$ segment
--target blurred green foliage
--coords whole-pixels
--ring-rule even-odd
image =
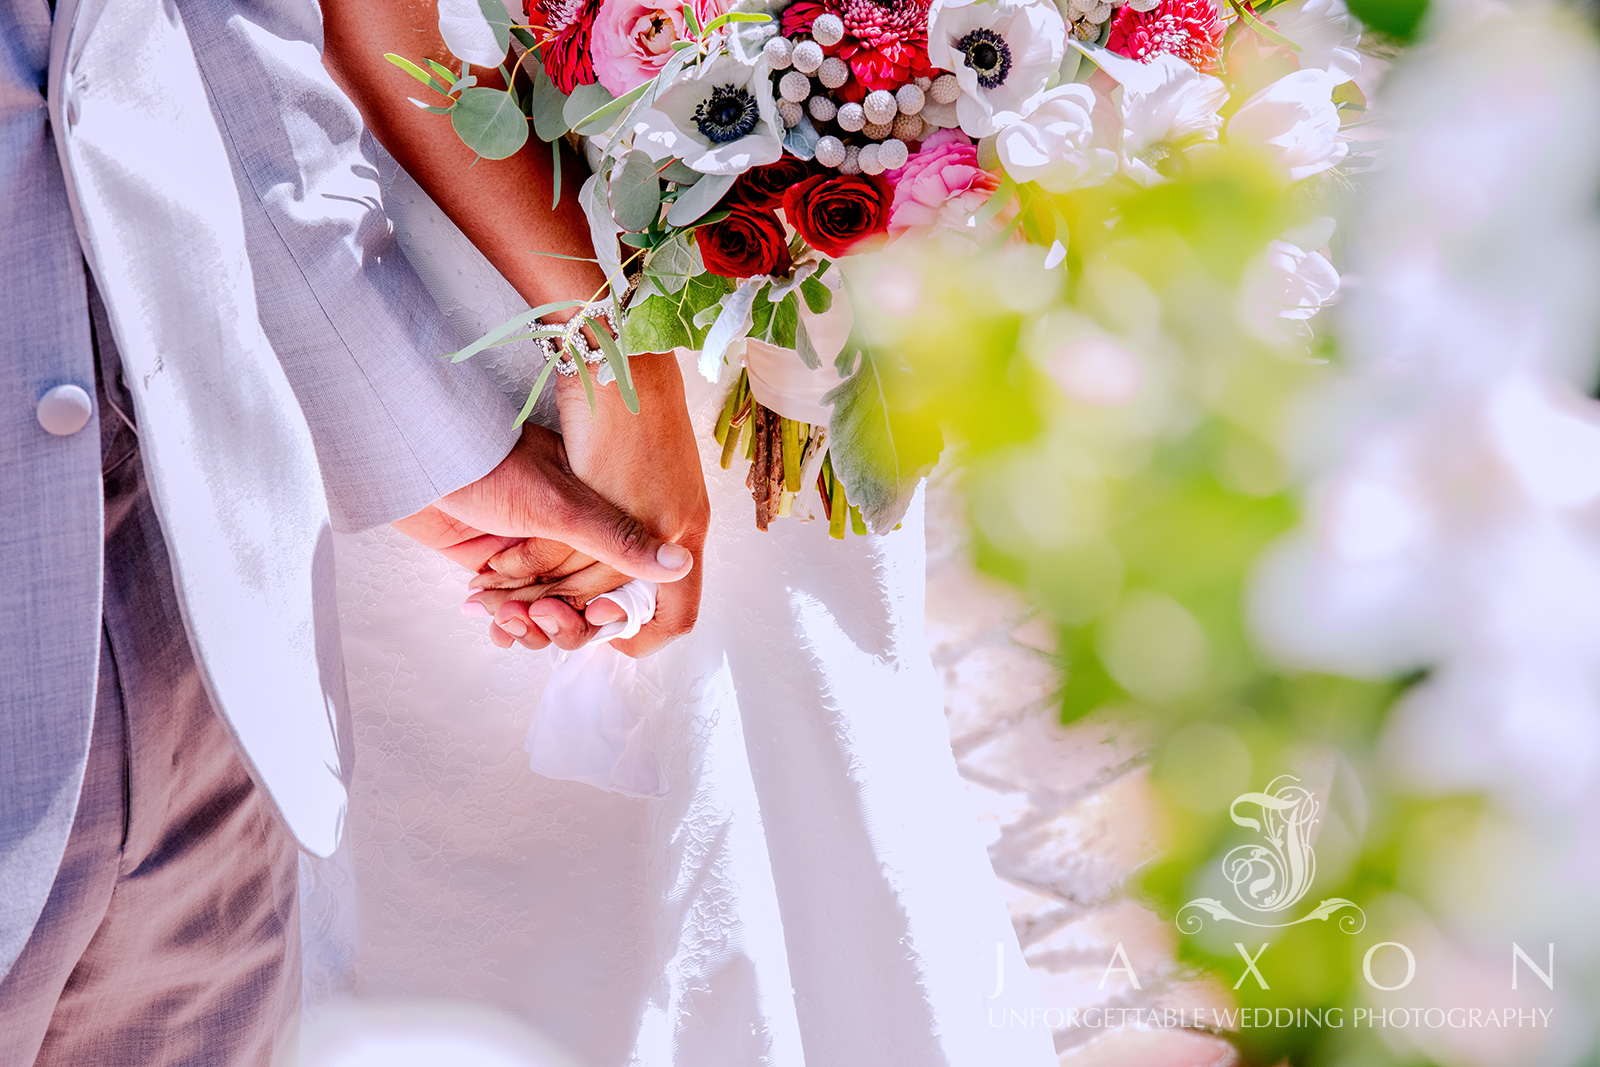
[[[1208,893],[1221,856],[1242,838],[1227,813],[1231,799],[1316,755],[1362,810],[1326,813],[1327,858],[1310,902],[1337,895],[1361,902],[1394,889],[1408,821],[1395,818],[1366,757],[1385,712],[1404,685],[1288,673],[1266,663],[1251,642],[1245,617],[1246,588],[1255,559],[1300,520],[1282,446],[1298,400],[1331,372],[1327,346],[1291,332],[1266,330],[1250,315],[1243,295],[1269,242],[1321,212],[1317,190],[1289,190],[1250,154],[1222,147],[1198,154],[1153,189],[1121,183],[1061,196],[1024,192],[1018,225],[1036,245],[994,245],[971,255],[886,261],[865,285],[873,305],[891,310],[873,328],[916,372],[896,377],[892,404],[943,423],[961,462],[978,567],[1021,588],[1057,622],[1064,720],[1104,710],[1153,720],[1160,735],[1152,778],[1167,810],[1166,852],[1134,888],[1168,918],[1186,901]],[[1272,934],[1272,991],[1239,989],[1242,1006],[1323,1008],[1354,1003],[1361,955],[1336,923],[1311,922]],[[1344,1047],[1348,1032],[1288,1027],[1241,1031],[1236,1041],[1251,1064],[1392,1063],[1382,1046]],[[1233,982],[1242,968],[1230,934],[1182,938],[1181,960]],[[1056,240],[1066,248],[1059,265],[1047,267],[1043,247]]]

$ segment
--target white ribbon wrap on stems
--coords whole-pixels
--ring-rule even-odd
[[[820,426],[828,425],[831,408],[822,403],[822,397],[841,382],[834,363],[849,337],[853,318],[847,297],[835,268],[824,279],[833,291],[833,301],[828,310],[820,314],[813,313],[800,298],[800,319],[822,366],[816,369],[807,368],[793,352],[753,338],[745,342],[744,361],[753,397],[765,407],[788,419]]]
[[[652,659],[641,662],[610,647],[611,640],[632,638],[654,615],[657,585],[649,581],[635,580],[596,599],[611,599],[628,614],[625,620],[606,625],[590,643],[572,652],[551,648],[556,665],[532,718],[525,744],[532,770],[548,778],[581,782],[608,791],[641,798],[666,796],[669,787],[655,751],[655,739],[649,716],[662,705],[663,695]]]

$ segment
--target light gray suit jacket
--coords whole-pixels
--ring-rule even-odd
[[[0,494],[6,513],[0,525],[0,975],[5,973],[39,916],[73,820],[94,709],[100,622],[102,524],[98,413],[78,433],[49,434],[35,413],[46,391],[72,384],[95,396],[84,260],[104,298],[136,410],[146,474],[166,538],[184,620],[211,697],[239,740],[247,762],[305,848],[324,855],[335,846],[343,817],[350,756],[332,583],[329,525],[357,530],[401,517],[492,469],[514,443],[513,410],[486,374],[437,360],[454,341],[436,306],[399,253],[379,201],[375,145],[320,65],[321,22],[315,0],[59,0],[53,23],[47,0],[0,0]]]

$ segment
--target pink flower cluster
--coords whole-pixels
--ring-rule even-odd
[[[892,237],[913,229],[945,229],[967,231],[973,216],[1000,186],[999,175],[979,167],[977,148],[968,136],[956,129],[941,129],[927,138],[904,166],[885,174],[894,187],[888,230]]]

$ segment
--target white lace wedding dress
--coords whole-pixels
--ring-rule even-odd
[[[684,365],[713,507],[699,627],[657,656],[668,701],[654,723],[670,794],[643,801],[531,773],[522,741],[550,663],[547,653],[494,649],[482,621],[460,615],[466,573],[386,528],[339,539],[336,552],[358,757],[345,845],[332,861],[305,861],[303,901],[308,1008],[337,995],[464,998],[516,1014],[588,1067],[893,1067],[1044,1067],[1055,1062],[1051,1039],[955,769],[923,630],[924,563],[921,501],[893,535],[829,541],[824,523],[777,522],[758,533],[742,470],[721,471],[708,433],[719,392]],[[402,244],[467,340],[526,306],[405,175],[389,174],[387,198]],[[514,393],[538,367],[525,352],[497,349],[497,367]],[[990,1000],[1002,962],[1005,992]]]

